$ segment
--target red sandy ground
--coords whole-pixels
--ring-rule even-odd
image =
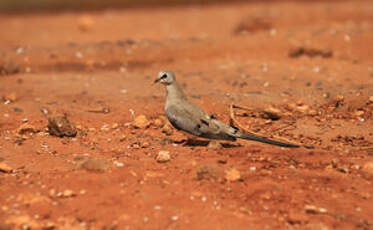
[[[151,229],[372,229],[373,221],[373,146],[372,106],[373,102],[373,4],[369,1],[354,1],[309,3],[304,1],[242,4],[182,8],[182,7],[91,12],[18,15],[0,15],[0,63],[19,65],[20,73],[0,76],[0,159],[1,167],[9,166],[13,170],[0,173],[0,229]],[[165,94],[163,87],[151,85],[158,72],[164,69],[172,69],[192,101],[224,121],[229,121],[229,105],[233,103],[250,108],[246,111],[236,110],[236,117],[243,126],[267,136],[275,136],[315,146],[315,150],[289,149],[241,140],[222,148],[210,148],[206,146],[184,146],[171,144],[184,138],[176,129],[168,136],[154,124],[158,117],[162,119]],[[76,138],[48,136],[47,121],[41,111],[42,107],[56,113],[64,113],[79,128]],[[146,128],[134,129],[131,124],[137,115],[145,115],[152,124]],[[160,150],[170,151],[171,159],[165,163],[158,163],[155,158]],[[262,111],[273,106],[281,117],[271,121]],[[288,56],[297,46],[309,49],[298,57]],[[25,118],[32,131],[20,135],[19,128]],[[89,157],[96,161],[91,168],[80,166]],[[312,56],[312,52],[319,54],[332,52],[332,56]],[[109,113],[99,113],[104,108],[110,109]]]

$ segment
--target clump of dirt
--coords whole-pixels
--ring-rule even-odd
[[[238,23],[236,27],[234,28],[233,33],[237,35],[241,34],[250,33],[254,33],[259,31],[263,31],[272,29],[273,27],[272,23],[267,19],[258,17],[251,17]]]
[[[0,76],[3,75],[12,75],[16,74],[20,72],[20,68],[19,65],[11,61],[7,61],[9,62],[0,62]]]
[[[311,57],[311,58],[315,57],[330,58],[333,56],[333,52],[331,50],[325,49],[309,48],[301,46],[290,50],[288,56],[291,58],[297,58],[303,56]]]
[[[48,131],[50,135],[60,137],[75,137],[77,133],[77,130],[75,126],[71,121],[67,119],[66,115],[49,115],[47,116],[48,122]]]

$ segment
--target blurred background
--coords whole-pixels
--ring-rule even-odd
[[[199,4],[222,3],[229,3],[241,1],[243,0],[228,0],[230,1],[222,0],[137,0],[139,1],[131,0],[104,0],[106,1],[98,0],[32,0],[0,0],[0,11],[7,12],[33,11],[48,10],[56,11],[61,10],[93,10],[104,9],[117,8],[140,7],[163,6],[186,4],[188,5],[193,4]]]

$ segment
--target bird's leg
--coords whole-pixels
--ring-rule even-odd
[[[190,143],[190,139],[188,138],[184,140],[182,140],[184,141],[179,144],[183,146],[189,145],[187,144]]]

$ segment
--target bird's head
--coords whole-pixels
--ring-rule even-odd
[[[154,82],[154,83],[158,83],[159,82],[165,85],[170,85],[176,81],[174,80],[176,80],[173,72],[171,71],[163,71],[159,72],[158,76]]]

